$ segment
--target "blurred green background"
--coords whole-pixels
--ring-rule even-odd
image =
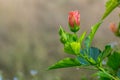
[[[61,69],[57,70],[47,71],[47,67],[53,64],[57,61],[65,57],[70,56],[70,55],[64,53],[63,49],[63,45],[60,42],[58,33],[59,27],[61,24],[65,30],[69,31],[67,19],[68,17],[68,12],[72,10],[79,10],[81,15],[81,30],[77,33],[79,34],[85,31],[90,31],[90,26],[98,21],[103,13],[105,9],[104,5],[106,0],[0,0],[0,72],[4,80],[87,80],[85,79],[80,79],[85,77],[89,80],[94,80],[94,77],[89,76],[96,71],[75,68]],[[113,22],[117,23],[119,18],[118,19],[118,15],[119,9],[116,9],[105,21],[97,33],[93,42],[93,46],[96,46],[102,49],[103,49],[104,44],[106,44],[112,42],[118,42],[118,38],[115,37],[109,29],[109,22]],[[1,76],[0,79],[1,80]]]

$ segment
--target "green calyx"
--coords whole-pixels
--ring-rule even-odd
[[[78,31],[79,31],[80,27],[79,25],[75,24],[73,25],[75,26],[71,26],[69,25],[70,30],[75,33]]]

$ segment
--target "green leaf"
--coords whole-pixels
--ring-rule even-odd
[[[78,59],[68,58],[64,58],[66,59],[61,60],[55,64],[51,66],[48,68],[49,70],[53,69],[66,68],[70,67],[81,66],[80,61],[79,63]]]
[[[85,49],[81,50],[81,52],[84,56],[85,54],[89,57],[87,58],[93,58],[96,62],[97,60],[97,59],[101,52],[98,48],[92,47],[88,48],[90,49]]]
[[[70,54],[79,55],[82,42],[82,41],[84,38],[86,33],[84,32],[77,41],[72,40],[73,38],[72,37],[74,36],[71,35],[70,37],[72,38],[69,42],[68,40],[64,45],[64,50],[65,52]],[[69,39],[70,39],[71,38],[69,38]]]
[[[105,58],[110,55],[113,49],[112,49],[111,45],[106,45],[104,50],[103,51],[100,55],[99,57],[101,62],[104,58]]]
[[[91,32],[90,33],[86,38],[84,42],[85,45],[87,49],[88,48],[89,48],[93,39],[96,32],[100,25],[101,25],[102,21],[101,21],[97,23],[91,27]]]
[[[93,75],[96,75],[100,77],[100,79],[98,80],[111,80],[111,76],[110,78],[108,75],[101,71],[98,72]]]
[[[120,53],[118,52],[113,52],[113,54],[108,57],[108,60],[107,65],[114,70],[117,70],[120,66]]]
[[[60,38],[60,40],[63,44],[67,44],[65,43],[69,42],[77,41],[78,38],[77,35],[68,33],[60,26],[59,32]]]
[[[60,41],[64,44],[67,42],[67,38],[68,38],[67,34],[60,25],[59,33],[60,37]]]
[[[64,45],[64,50],[66,53],[75,55],[75,54],[72,48],[71,47],[70,43],[69,42]]]
[[[69,54],[79,55],[81,46],[79,42],[69,42],[65,44],[64,47],[64,51]]]
[[[84,56],[82,57],[78,57],[78,61],[79,60],[81,64],[85,65],[89,65],[91,63],[92,64],[96,64],[98,62],[98,58],[101,52],[98,48],[92,47],[88,49],[82,49],[80,52],[81,56]],[[90,63],[89,64],[89,62],[90,62]]]
[[[101,20],[104,20],[114,9],[120,5],[120,0],[108,0],[106,3],[106,10]]]
[[[79,55],[81,46],[79,42],[74,42],[70,43],[70,45],[72,49],[76,55]]]
[[[80,36],[81,37],[77,40],[82,44],[83,39],[85,38],[86,32],[85,32]]]
[[[90,65],[90,63],[84,58],[79,56],[78,58],[77,56],[77,58],[82,65]]]
[[[92,47],[89,49],[89,57],[93,58],[97,63],[98,57],[99,56],[101,52],[98,48]]]

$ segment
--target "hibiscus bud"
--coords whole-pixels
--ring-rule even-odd
[[[71,11],[70,13],[69,11],[69,16],[68,17],[70,30],[73,32],[77,32],[78,31],[80,27],[79,28],[80,24],[80,13],[77,11]]]
[[[110,30],[114,33],[118,32],[117,31],[117,28],[115,24],[116,23],[111,23],[110,26]]]
[[[111,23],[110,25],[110,29],[115,35],[120,37],[120,31],[119,33],[120,23],[118,27],[116,27],[115,23]]]

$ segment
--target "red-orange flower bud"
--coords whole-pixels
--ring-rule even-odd
[[[114,33],[116,33],[118,31],[116,26],[115,23],[111,23],[110,26],[110,30]]]
[[[78,31],[80,27],[79,28],[80,24],[80,13],[77,11],[71,11],[70,13],[69,11],[68,21],[69,19],[68,23],[69,21],[69,26],[71,31],[73,32],[77,32]]]

